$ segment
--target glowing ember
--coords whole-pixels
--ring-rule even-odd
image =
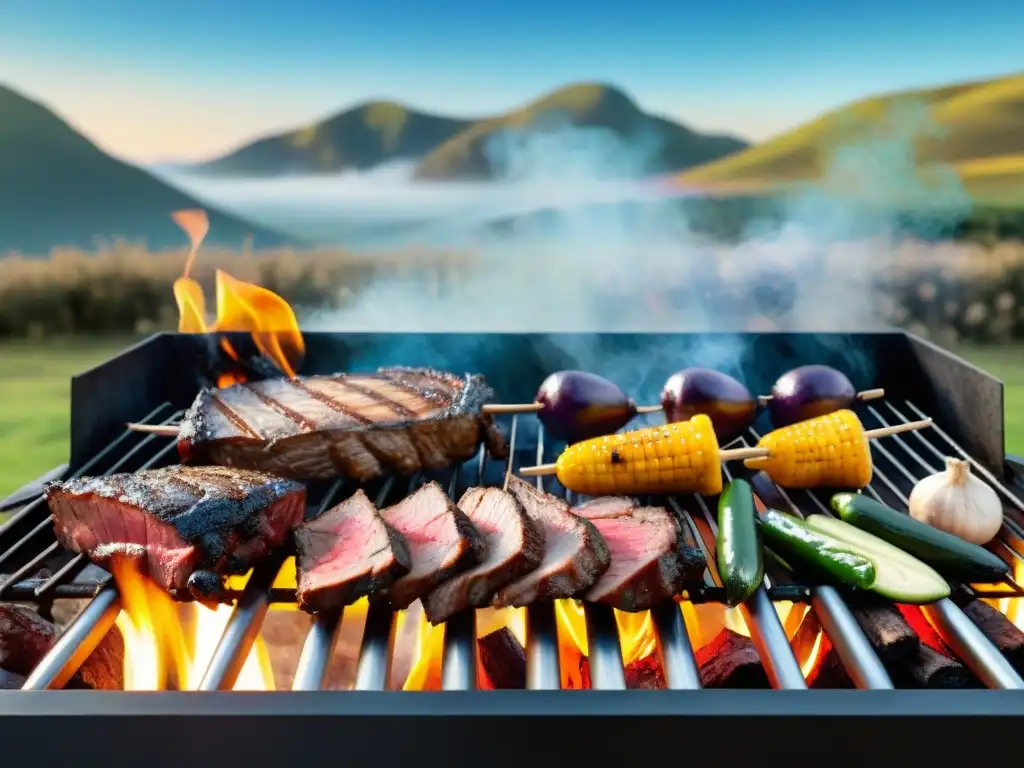
[[[201,605],[176,603],[153,582],[142,574],[134,560],[119,559],[112,562],[112,570],[122,598],[122,610],[115,623],[124,638],[125,652],[124,689],[137,691],[174,690],[196,690],[200,685],[231,614],[231,606],[224,605],[212,610]],[[266,648],[261,638],[257,637],[234,686],[234,690],[274,690],[274,680]]]
[[[190,239],[190,250],[182,277],[174,281],[173,290],[179,313],[179,331],[183,333],[230,332],[250,332],[259,351],[289,377],[294,377],[305,353],[304,343],[294,311],[282,297],[262,287],[239,280],[221,270],[216,271],[216,317],[212,323],[207,322],[205,297],[202,287],[189,275],[199,248],[208,233],[209,225],[205,211],[196,209],[174,212],[172,218]],[[237,374],[223,374],[217,382],[220,387],[245,379]],[[239,356],[227,340],[221,340],[221,347],[229,357],[238,360]]]

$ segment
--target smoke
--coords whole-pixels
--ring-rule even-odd
[[[417,269],[357,289],[338,285],[339,308],[302,307],[298,315],[305,330],[435,332],[720,332],[691,338],[681,360],[678,342],[665,343],[665,361],[655,360],[657,349],[631,350],[568,337],[534,352],[540,369],[576,367],[605,373],[633,394],[655,385],[663,370],[702,364],[752,381],[772,362],[756,361],[738,333],[751,330],[868,331],[886,326],[877,288],[899,271],[909,232],[920,241],[946,236],[971,210],[971,201],[951,168],[917,166],[914,141],[937,134],[925,105],[902,103],[875,119],[844,126],[840,137],[818,160],[824,171],[821,183],[798,185],[770,200],[708,201],[696,190],[678,189],[673,193],[629,180],[644,176],[661,149],[656,134],[625,141],[606,129],[548,125],[544,132],[505,132],[492,137],[484,153],[497,178],[489,183],[419,183],[411,181],[411,166],[401,165],[332,177],[239,182],[177,177],[173,181],[197,195],[286,231],[350,245],[357,234],[373,233],[364,247],[451,246],[475,254],[475,267],[452,274],[425,275]],[[427,352],[414,346],[400,351],[407,363],[479,359],[490,350],[467,347],[475,337],[446,337],[446,347]],[[856,350],[837,350],[850,360],[848,375],[870,380],[870,360]],[[723,217],[739,217],[738,232],[719,233],[713,223]]]
[[[897,267],[894,256],[909,226],[917,235],[941,237],[970,212],[971,201],[952,169],[919,169],[914,158],[914,140],[935,132],[923,105],[903,105],[873,123],[849,132],[863,137],[830,148],[822,184],[799,186],[749,219],[738,239],[710,236],[702,218],[707,202],[646,194],[635,182],[613,181],[638,175],[659,148],[654,137],[626,143],[604,129],[564,127],[543,133],[498,134],[486,147],[487,158],[499,177],[477,201],[431,224],[430,236],[474,251],[479,262],[469,273],[447,279],[397,278],[374,283],[341,309],[303,311],[303,327],[312,330],[407,331],[622,332],[730,332],[707,337],[675,365],[698,364],[739,373],[748,350],[734,333],[747,330],[864,331],[885,327],[876,292]],[[652,367],[649,348],[635,359],[625,350],[618,351],[617,378],[621,386],[642,385]],[[580,367],[594,369],[601,355],[576,347],[567,356]],[[446,185],[422,185],[423,194],[445,194]]]

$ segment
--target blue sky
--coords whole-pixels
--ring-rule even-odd
[[[508,0],[99,0],[1,0],[0,5],[0,80],[48,103],[107,150],[136,162],[212,156],[266,132],[299,126],[364,98],[395,98],[416,106],[464,116],[506,110],[568,81],[607,80],[628,89],[644,107],[703,129],[727,130],[756,140],[770,136],[828,109],[875,92],[990,76],[1024,69],[1023,0],[847,0]]]

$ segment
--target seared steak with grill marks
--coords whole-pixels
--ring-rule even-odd
[[[607,546],[593,523],[570,512],[568,503],[542,491],[518,477],[512,476],[509,481],[509,489],[521,504],[529,517],[541,531],[544,539],[544,556],[538,568],[504,588],[495,596],[494,606],[526,606],[536,600],[572,598],[589,589],[610,566],[610,554]]]
[[[350,605],[359,599],[389,587],[394,581],[408,572],[411,564],[409,550],[403,537],[385,523],[375,506],[362,490],[358,490],[354,495],[295,530],[298,604],[303,610],[314,612]]]
[[[137,558],[143,571],[176,598],[194,597],[206,603],[217,599],[222,586],[221,575],[243,574],[274,548],[285,542],[291,530],[303,520],[306,493],[303,485],[263,473],[220,467],[174,467],[51,483],[46,491],[57,538],[63,546],[102,564],[116,555]]]
[[[40,616],[35,611],[23,606],[0,604],[0,688],[4,687],[4,672],[12,674],[11,682],[19,687],[56,643],[59,635],[58,627]],[[65,687],[70,688],[90,688],[106,690],[117,690],[123,688],[124,652],[124,643],[119,631],[112,627]],[[19,682],[14,680],[13,675],[23,679]]]
[[[201,391],[184,418],[177,445],[183,463],[235,466],[262,470],[299,480],[325,479],[341,476],[364,482],[391,471],[408,474],[424,469],[440,469],[473,457],[483,440],[492,454],[503,457],[505,448],[500,432],[481,408],[494,394],[479,375],[462,378],[435,370],[394,367],[371,374],[349,374],[266,380]]]
[[[606,603],[622,611],[635,612],[646,610],[679,594],[687,582],[700,579],[706,566],[702,552],[686,545],[677,521],[666,509],[658,507],[639,507],[635,501],[622,497],[603,497],[577,507],[572,511],[592,522],[606,542],[611,554],[611,565],[583,597],[585,601]]]
[[[412,567],[408,574],[399,579],[387,591],[386,596],[394,608],[403,609],[455,574],[482,561],[486,555],[486,545],[464,512],[460,510],[436,482],[430,482],[397,504],[381,511],[382,518],[403,536],[409,547]]]
[[[477,565],[452,577],[422,598],[425,615],[432,624],[439,624],[465,608],[481,608],[490,605],[496,592],[539,566],[543,556],[543,535],[513,495],[499,488],[469,488],[457,504],[484,539],[487,549],[486,557]]]

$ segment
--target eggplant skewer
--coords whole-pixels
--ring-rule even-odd
[[[849,408],[856,402],[863,402],[884,397],[884,389],[871,389],[858,392],[845,374],[833,368],[822,365],[809,365],[796,368],[786,373],[777,380],[770,395],[758,397],[759,404],[768,410],[774,427],[781,427]]]

